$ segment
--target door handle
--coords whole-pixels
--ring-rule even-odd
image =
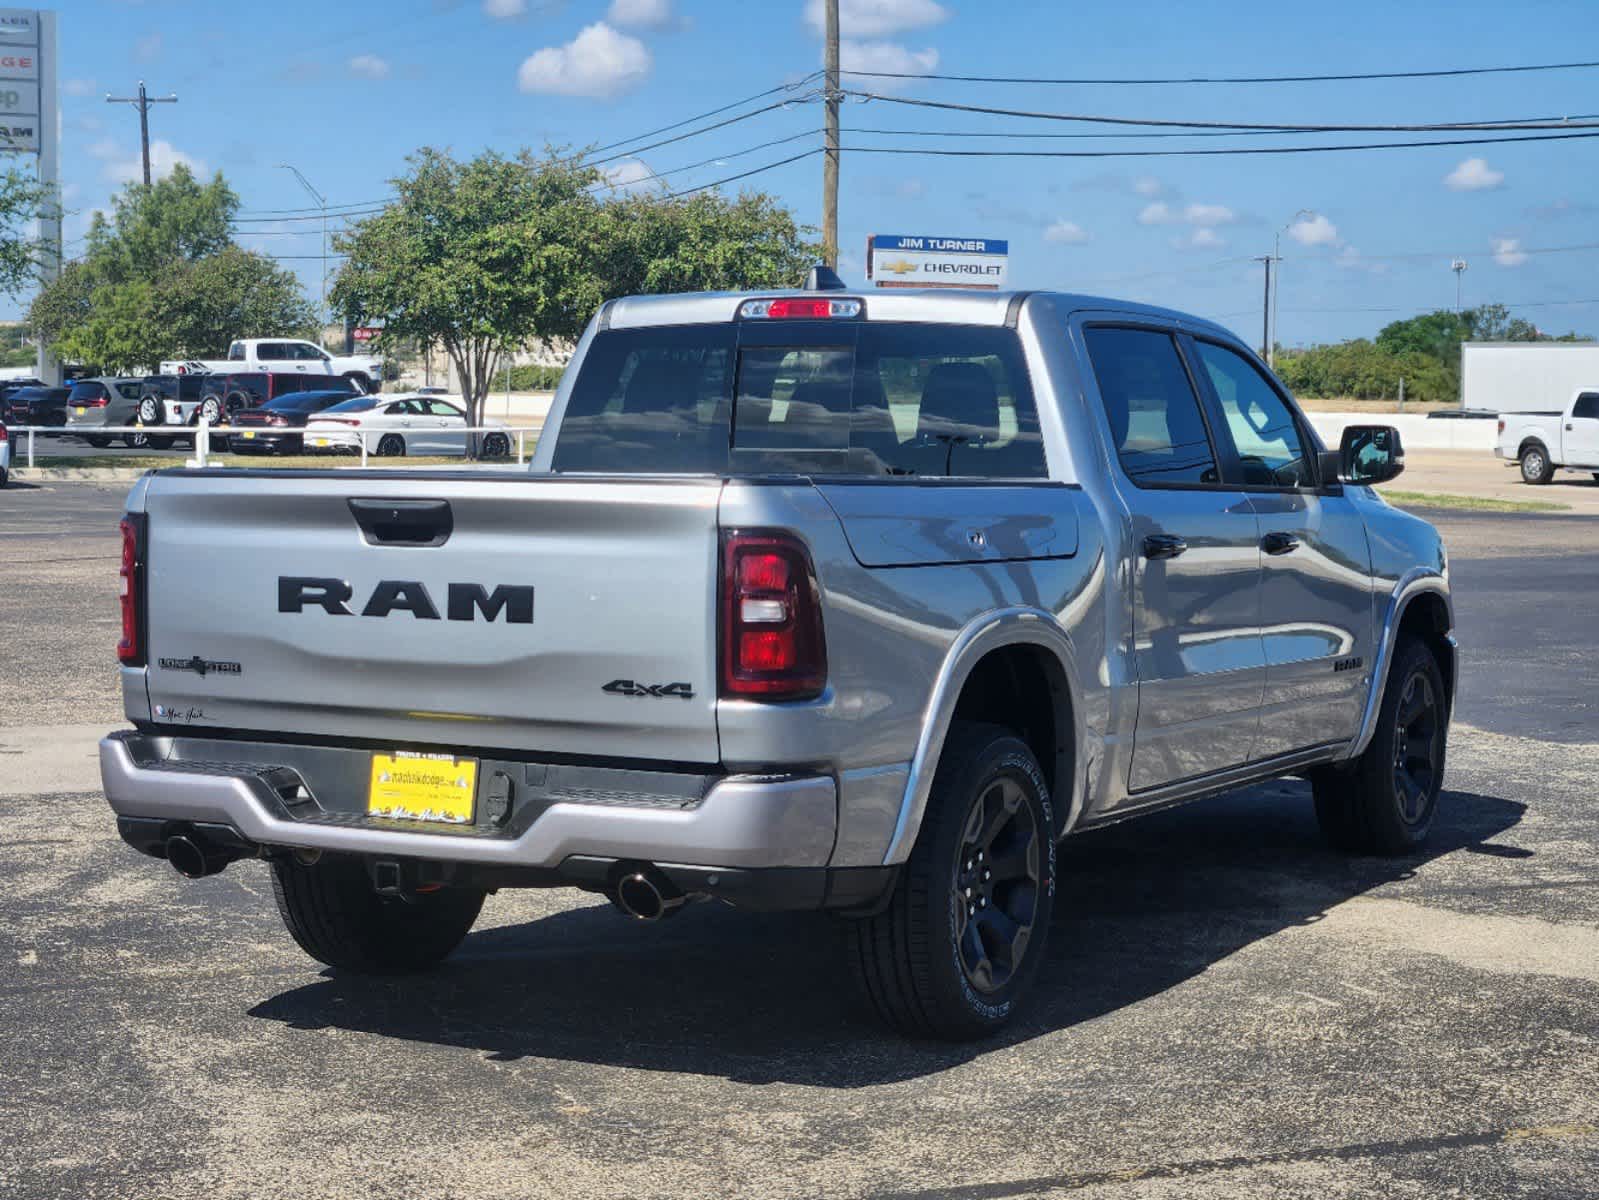
[[[1572,423],[1566,423],[1564,426],[1565,431],[1573,431],[1574,427]]]
[[[1299,538],[1290,533],[1279,531],[1275,531],[1266,534],[1262,539],[1261,546],[1264,552],[1270,555],[1280,555],[1288,553],[1298,548],[1300,544]]]
[[[1187,542],[1181,537],[1170,534],[1150,534],[1143,539],[1142,548],[1144,557],[1153,560],[1174,558],[1184,553],[1188,547]]]

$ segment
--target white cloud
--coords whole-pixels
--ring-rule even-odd
[[[1321,213],[1295,219],[1286,231],[1292,239],[1304,246],[1335,245],[1339,242],[1337,227]]]
[[[1066,244],[1080,244],[1090,240],[1087,233],[1078,223],[1065,219],[1053,221],[1044,231],[1044,238],[1047,242]]]
[[[1444,177],[1444,185],[1453,191],[1470,191],[1489,190],[1499,187],[1503,182],[1505,177],[1504,172],[1490,167],[1484,158],[1474,157],[1462,161],[1451,173]]]
[[[1188,223],[1199,226],[1212,226],[1229,223],[1235,220],[1235,212],[1225,205],[1193,203],[1185,208],[1183,216]]]
[[[659,32],[677,29],[682,24],[672,11],[671,0],[612,0],[607,12],[607,20],[615,26],[646,29]]]
[[[913,51],[898,43],[877,41],[869,42],[842,40],[840,47],[840,64],[843,71],[886,72],[892,74],[924,74],[937,70],[939,55],[936,49],[929,48],[919,51]],[[873,88],[886,91],[909,82],[905,80],[880,79],[874,81]]]
[[[1214,229],[1207,227],[1198,227],[1190,233],[1173,239],[1172,246],[1181,249],[1217,249],[1225,246],[1226,242]]]
[[[92,95],[97,91],[96,82],[92,79],[74,78],[63,81],[62,91],[68,96],[81,97]]]
[[[880,38],[909,30],[929,27],[941,23],[949,17],[949,10],[935,0],[841,0],[839,19],[841,36],[855,38]],[[823,0],[807,0],[803,18],[817,36],[822,36],[825,26]]]
[[[114,139],[107,137],[98,140],[87,147],[87,153],[92,157],[102,160],[107,160],[117,157],[120,152],[120,148]]]
[[[133,55],[136,60],[142,62],[150,62],[160,55],[163,43],[163,37],[158,31],[136,39],[133,45]]]
[[[176,165],[181,164],[189,168],[196,176],[203,177],[209,173],[204,162],[178,150],[169,142],[163,139],[155,139],[150,144],[151,174],[154,181],[170,176]],[[124,183],[142,180],[142,159],[137,149],[128,157],[115,157],[114,145],[110,154],[102,153],[107,144],[102,142],[90,148],[91,154],[107,160],[103,169],[104,177],[115,183]]]
[[[1178,218],[1168,204],[1157,200],[1145,206],[1139,213],[1137,219],[1139,224],[1148,225],[1171,224]]]
[[[493,19],[501,20],[512,19],[522,16],[526,11],[526,5],[525,0],[483,0],[482,9],[485,15]]]
[[[380,80],[388,77],[391,71],[390,63],[381,57],[370,54],[361,54],[350,58],[346,65],[352,75],[371,80]]]
[[[624,192],[640,190],[656,179],[655,173],[640,159],[630,158],[602,168],[601,172],[615,191]]]
[[[1528,256],[1522,249],[1520,238],[1498,238],[1493,241],[1494,260],[1498,265],[1506,267],[1515,267],[1524,263]]]
[[[1165,188],[1161,181],[1155,177],[1146,175],[1136,179],[1133,184],[1134,191],[1139,195],[1147,197],[1154,197],[1163,193]]]
[[[601,98],[618,96],[639,86],[649,76],[654,60],[647,47],[636,38],[620,33],[602,21],[587,26],[567,45],[540,49],[522,63],[518,75],[519,88],[524,92]]]
[[[927,192],[927,184],[920,178],[911,177],[898,181],[894,186],[894,194],[901,199],[918,199]]]

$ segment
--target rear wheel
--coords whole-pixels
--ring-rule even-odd
[[[112,441],[111,437],[104,435],[85,435],[85,441],[92,447],[100,449],[109,447]]]
[[[406,452],[404,440],[399,434],[384,434],[378,442],[375,453],[380,457],[395,457],[404,456]]]
[[[1397,855],[1413,852],[1425,842],[1434,819],[1444,771],[1448,721],[1448,705],[1441,671],[1431,650],[1420,640],[1405,636],[1397,646],[1372,741],[1350,768],[1324,768],[1311,775],[1316,814],[1323,834],[1334,847],[1351,853]]]
[[[1522,477],[1526,483],[1536,485],[1548,484],[1555,474],[1555,468],[1543,446],[1535,444],[1525,448],[1520,458],[1520,469]]]
[[[127,434],[123,436],[123,442],[126,447],[130,449],[141,449],[146,447],[150,444],[150,440],[147,434],[140,432],[138,433]]]
[[[959,723],[952,727],[938,766],[921,832],[884,912],[850,924],[861,979],[872,1005],[886,1022],[908,1034],[965,1040],[991,1034],[1009,1019],[1034,978],[1044,951],[1054,895],[1056,860],[1052,808],[1043,776],[1029,747],[1007,729],[992,725]]]
[[[483,439],[483,456],[489,458],[500,458],[509,457],[511,450],[509,436],[503,433],[490,433]]]
[[[481,889],[447,888],[403,898],[379,895],[372,887],[366,868],[358,859],[325,857],[310,867],[290,857],[273,862],[274,896],[285,926],[306,954],[330,966],[358,972],[385,973],[421,970],[437,964],[458,946],[477,919],[485,894]]]

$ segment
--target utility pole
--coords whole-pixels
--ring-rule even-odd
[[[1256,261],[1261,261],[1264,266],[1263,319],[1263,333],[1261,355],[1264,362],[1269,352],[1271,333],[1270,325],[1272,288],[1272,269],[1273,255],[1257,256]]]
[[[147,95],[145,83],[139,80],[137,97],[114,97],[108,93],[105,101],[109,103],[124,103],[132,105],[138,109],[140,117],[143,176],[144,187],[148,188],[151,184],[150,149],[148,119],[149,106],[156,103],[175,103],[179,99],[174,93],[164,97],[151,97]]]
[[[278,168],[289,170],[316,202],[321,214],[321,242],[322,272],[320,298],[319,319],[323,329],[319,331],[318,344],[322,343],[329,317],[327,309],[327,281],[328,251],[327,228],[327,204],[325,196],[316,189],[296,167],[286,163],[280,163]]]
[[[1295,212],[1289,223],[1277,230],[1274,236],[1273,258],[1276,265],[1276,275],[1271,292],[1271,304],[1270,333],[1266,360],[1269,367],[1275,368],[1275,344],[1278,339],[1278,303],[1281,279],[1280,235],[1291,228],[1303,217],[1315,218],[1317,214],[1312,210],[1302,209]]]
[[[1456,314],[1460,313],[1462,309],[1462,290],[1463,274],[1468,268],[1468,262],[1461,258],[1455,258],[1451,264],[1451,270],[1456,274],[1457,287]]]
[[[840,66],[839,0],[824,0],[825,17],[824,96],[823,233],[823,257],[828,266],[836,270],[838,261],[838,217]]]

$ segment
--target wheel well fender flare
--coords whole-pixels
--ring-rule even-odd
[[[1352,759],[1362,754],[1374,735],[1389,672],[1398,640],[1404,629],[1406,615],[1420,598],[1429,597],[1428,603],[1441,602],[1444,615],[1443,628],[1437,631],[1451,651],[1451,662],[1440,664],[1449,688],[1449,704],[1452,711],[1456,664],[1452,661],[1454,640],[1451,632],[1454,626],[1453,606],[1447,580],[1441,571],[1431,567],[1414,567],[1401,576],[1389,594],[1387,609],[1384,614],[1369,688],[1360,728],[1345,757]]]
[[[883,858],[883,865],[899,865],[907,859],[919,833],[937,767],[961,694],[975,667],[991,652],[1010,646],[1030,646],[1051,654],[1063,674],[1072,727],[1068,758],[1072,764],[1071,782],[1065,788],[1057,778],[1056,789],[1055,803],[1067,806],[1061,828],[1070,828],[1081,807],[1085,791],[1081,750],[1084,734],[1084,717],[1074,649],[1069,634],[1049,612],[1024,605],[990,611],[965,625],[952,642],[930,692],[893,835]]]
[[[1544,454],[1546,459],[1550,456],[1547,447],[1540,437],[1532,436],[1523,439],[1518,448],[1516,456],[1517,460],[1523,457],[1529,449],[1535,448]]]

